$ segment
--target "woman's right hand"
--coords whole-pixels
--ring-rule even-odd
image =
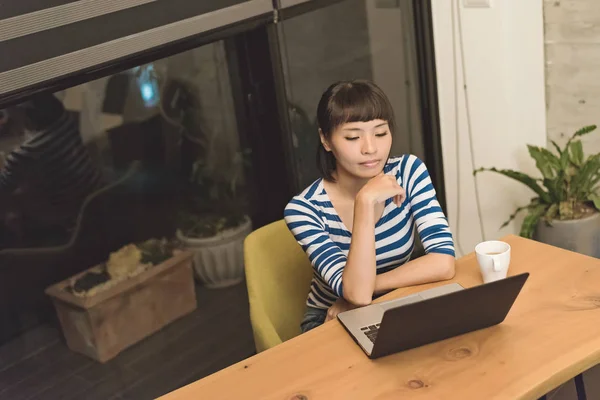
[[[357,305],[353,305],[343,298],[338,298],[332,306],[328,308],[326,316],[325,322],[336,318],[339,313],[354,309],[358,307]]]
[[[394,203],[398,206],[400,206],[406,198],[406,192],[398,183],[395,177],[391,175],[387,175],[382,172],[382,173],[368,181],[359,192],[357,196],[357,200],[366,202],[373,205],[385,202],[388,198],[393,198]]]

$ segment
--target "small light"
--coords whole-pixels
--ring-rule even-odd
[[[150,83],[143,83],[141,87],[141,92],[143,100],[147,103],[151,102],[154,100],[155,94],[154,89]]]
[[[159,102],[159,96],[160,96],[156,79],[153,73],[154,69],[153,64],[148,65],[143,67],[139,67],[136,72],[137,77],[136,78],[140,93],[142,99],[146,108],[155,107]]]

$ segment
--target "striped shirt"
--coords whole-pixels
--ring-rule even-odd
[[[390,158],[384,168],[384,173],[395,176],[398,183],[406,190],[406,199],[400,207],[396,206],[391,199],[386,200],[382,217],[375,224],[376,273],[380,274],[394,269],[408,262],[414,249],[416,228],[426,253],[440,253],[455,256],[453,240],[446,218],[437,200],[435,191],[426,167],[420,159],[412,155],[405,155],[400,157]],[[307,305],[316,308],[329,308],[338,298],[343,296],[342,273],[347,260],[352,234],[344,225],[333,206],[324,188],[322,179],[318,179],[301,193],[293,198],[285,208],[284,217],[288,227],[310,259],[314,269]]]
[[[43,129],[37,132],[9,154],[4,167],[0,172],[0,193],[10,193],[20,187],[25,186],[34,190],[39,200],[49,205],[63,209],[71,209],[75,214],[85,197],[102,186],[102,178],[100,170],[92,161],[87,149],[82,142],[75,118],[69,113],[63,110],[56,120]]]

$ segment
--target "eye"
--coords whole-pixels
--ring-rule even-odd
[[[349,141],[354,141],[358,139],[360,137],[346,137],[345,139]]]
[[[377,133],[376,136],[379,137],[383,137],[387,135],[388,134],[387,130],[386,132]]]

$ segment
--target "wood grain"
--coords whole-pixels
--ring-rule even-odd
[[[505,321],[499,325],[375,360],[369,360],[336,320],[164,396],[165,400],[201,398],[220,399],[254,398],[269,399],[399,399],[535,399],[600,362],[600,260],[570,252],[511,235],[503,239],[512,245],[512,257],[509,275],[530,271],[530,277]],[[468,288],[482,283],[474,253],[457,260],[456,281]],[[446,283],[442,282],[397,290],[381,299],[385,300]]]

